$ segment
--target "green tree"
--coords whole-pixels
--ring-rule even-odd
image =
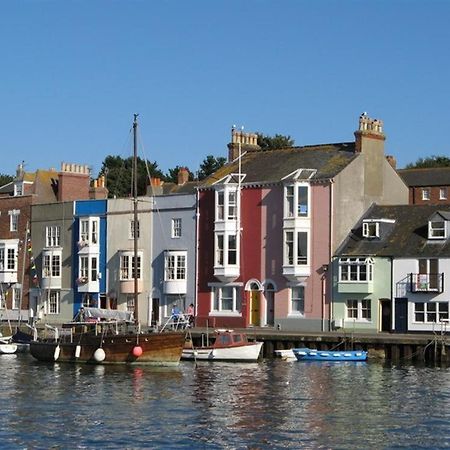
[[[164,179],[165,181],[174,183],[178,183],[178,173],[181,168],[181,167],[177,165],[174,169],[169,169],[168,173],[165,174]],[[188,169],[189,175],[189,181],[193,181],[194,177],[193,173]]]
[[[217,158],[212,155],[208,155],[203,161],[200,165],[200,168],[198,174],[198,180],[202,180],[206,178],[210,175],[215,172],[223,166],[226,162],[226,157],[217,157]]]
[[[125,159],[119,156],[108,155],[102,163],[102,167],[98,176],[105,176],[106,180],[106,186],[109,192],[109,197],[128,197],[132,195],[132,185],[133,157],[129,157]],[[137,173],[138,195],[144,195],[149,181],[149,176],[163,178],[163,173],[157,168],[157,163],[144,160],[139,157],[137,159]],[[148,174],[147,172],[148,165]]]
[[[450,167],[450,158],[445,156],[439,156],[434,155],[424,158],[420,158],[414,163],[410,163],[405,166],[406,169],[417,168],[427,168],[446,167]]]
[[[0,174],[0,187],[5,185],[13,181],[14,177],[10,175],[4,174]]]
[[[258,140],[258,145],[262,148],[260,149],[264,151],[278,149],[282,148],[293,147],[295,143],[293,139],[289,136],[285,136],[280,134],[275,134],[275,136],[264,135],[264,134],[257,132]]]

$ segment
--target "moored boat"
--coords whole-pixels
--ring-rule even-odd
[[[199,347],[193,347],[192,342],[188,343],[183,350],[182,355],[182,359],[186,360],[213,361],[256,361],[259,359],[263,342],[257,342],[249,341],[245,333],[236,332],[232,330],[223,330],[221,329],[216,331],[212,337],[208,337],[207,345]]]
[[[291,349],[298,361],[363,361],[367,360],[367,352],[362,350],[352,351],[319,350],[306,348],[297,348]]]
[[[132,322],[130,313],[112,310],[103,310],[99,308],[83,308],[82,313],[72,322],[63,325],[62,332],[56,331],[53,338],[34,340],[30,342],[30,354],[39,361],[104,364],[125,363],[141,363],[157,365],[177,365],[180,360],[186,334],[182,331],[170,331],[141,333]]]

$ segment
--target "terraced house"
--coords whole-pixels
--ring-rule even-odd
[[[207,179],[199,188],[198,279],[198,301],[197,324],[213,326],[274,326],[283,330],[328,330],[332,321],[331,286],[333,267],[330,262],[335,251],[347,235],[348,231],[374,202],[382,204],[406,204],[408,200],[408,188],[385,157],[384,150],[385,135],[380,121],[362,114],[353,142],[305,146],[266,151],[259,149],[256,135],[233,130],[227,164]]]

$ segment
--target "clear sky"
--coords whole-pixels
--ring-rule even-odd
[[[383,120],[387,137],[386,153],[396,156],[399,168],[421,157],[450,154],[450,146],[446,131],[450,126],[450,1],[380,0],[367,1],[235,0],[187,0],[43,1],[5,0],[0,2],[0,40],[1,60],[0,105],[0,173],[14,174],[18,163],[24,159],[28,171],[60,166],[61,161],[91,165],[96,177],[104,157],[110,154],[126,157],[132,155],[130,130],[134,113],[139,113],[141,156],[157,162],[162,170],[184,165],[195,171],[207,154],[226,157],[231,125],[243,126],[246,131],[291,135],[297,145],[352,141],[361,111]]]

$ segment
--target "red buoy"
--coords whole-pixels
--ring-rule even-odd
[[[142,347],[140,346],[135,346],[132,351],[133,356],[138,357],[142,355],[143,351]]]

